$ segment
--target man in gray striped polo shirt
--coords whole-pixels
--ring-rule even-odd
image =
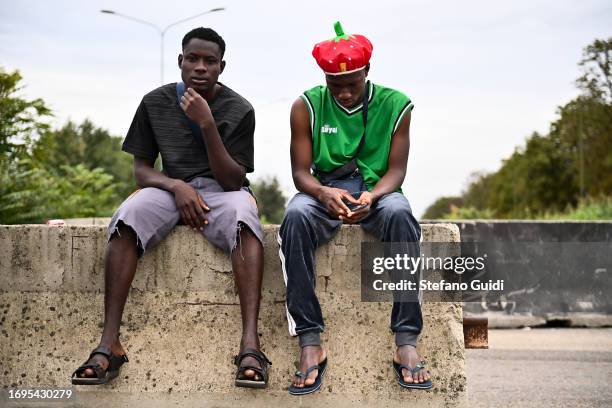
[[[169,234],[173,227],[182,221],[230,256],[241,305],[243,331],[239,355],[234,359],[238,369],[235,381],[236,386],[262,388],[267,385],[269,360],[260,350],[257,329],[263,262],[262,228],[259,222],[256,203],[250,192],[246,173],[253,172],[253,141],[255,122],[254,111],[249,102],[218,80],[225,66],[225,42],[213,29],[196,28],[185,35],[178,61],[183,83],[165,85],[145,95],[137,110],[123,145],[123,150],[134,155],[134,174],[140,189],[126,200],[115,213],[108,229],[109,244],[105,262],[105,313],[104,326],[100,342],[87,361],[72,374],[74,384],[103,384],[118,375],[120,366],[128,360],[119,338],[119,327],[128,292],[135,273],[138,258]],[[163,171],[156,170],[153,165],[160,154],[163,161]]]

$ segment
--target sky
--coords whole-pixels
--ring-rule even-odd
[[[44,99],[54,112],[51,124],[58,128],[68,120],[80,122],[86,119],[120,137],[125,135],[142,96],[160,85],[161,36],[154,28],[114,15],[99,13],[105,8],[163,27],[219,6],[223,11],[207,14],[169,28],[164,37],[164,84],[180,80],[177,58],[184,33],[197,26],[212,27],[226,40],[226,68],[220,80],[249,100],[256,110],[255,173],[248,177],[253,180],[276,175],[288,197],[296,193],[291,177],[289,153],[289,113],[292,102],[305,90],[325,81],[311,54],[313,44],[334,36],[333,23],[340,19],[346,32],[366,35],[374,45],[369,78],[375,83],[401,90],[415,102],[411,125],[411,150],[403,190],[418,217],[440,196],[461,194],[473,172],[492,172],[535,131],[545,133],[556,116],[556,109],[578,94],[574,81],[581,74],[577,65],[584,47],[595,39],[612,36],[612,2],[599,0],[567,1],[390,1],[248,1],[230,0],[165,2],[157,1],[68,1],[0,0],[0,67],[8,71],[18,69],[24,78],[22,96]]]

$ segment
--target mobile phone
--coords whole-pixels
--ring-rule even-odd
[[[364,208],[367,207],[367,204],[360,204],[346,203],[345,201],[345,203],[349,209],[353,212]]]
[[[367,204],[356,204],[349,202],[343,200],[349,209],[353,212],[367,207]],[[361,196],[362,192],[360,190],[359,192],[355,192],[351,193],[351,196],[356,199],[357,199]]]

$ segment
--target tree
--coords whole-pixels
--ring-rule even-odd
[[[41,99],[27,100],[17,94],[23,89],[18,85],[22,78],[18,70],[8,74],[0,67],[0,160],[9,160],[19,158],[27,154],[27,147],[31,139],[49,128],[48,124],[42,119],[51,115],[50,111]]]
[[[595,41],[586,47],[579,65],[584,73],[576,82],[582,94],[557,109],[558,117],[551,125],[547,135],[535,133],[528,138],[524,147],[517,148],[511,156],[503,161],[499,171],[487,174],[475,174],[463,195],[463,207],[458,210],[450,209],[445,216],[481,216],[485,214],[500,218],[533,218],[575,207],[589,199],[601,199],[606,203],[605,197],[612,197],[612,79],[611,75],[612,49],[612,39]]]
[[[584,91],[589,96],[600,100],[608,105],[612,104],[612,37],[605,40],[601,40],[597,39],[583,50],[583,58],[578,64],[582,69],[584,73],[576,82],[578,87]]]
[[[252,188],[257,200],[260,217],[263,223],[281,224],[284,214],[286,199],[282,192],[278,181],[276,177],[273,177],[260,180],[252,184]]]
[[[2,195],[0,202],[0,223],[36,223],[55,218],[71,218],[101,216],[110,216],[119,198],[116,193],[112,180],[112,176],[107,174],[101,169],[90,170],[81,164],[75,166],[63,165],[61,169],[63,175],[59,176],[51,170],[42,166],[37,167],[30,164],[17,167],[9,173],[12,177],[7,177],[7,173],[2,174],[0,191]]]
[[[120,200],[118,185],[113,181],[113,175],[106,172],[102,166],[117,170],[119,161],[112,157],[117,151],[117,142],[89,123],[81,125],[81,138],[74,138],[70,130],[75,128],[72,124],[57,132],[51,132],[44,119],[52,114],[41,99],[27,100],[19,95],[21,77],[18,72],[8,73],[0,70],[0,224],[41,222],[50,218],[62,218],[109,215]],[[90,156],[91,168],[80,162]],[[54,137],[59,133],[66,137]],[[93,146],[88,152],[88,146]]]
[[[46,168],[38,168],[34,175],[33,185],[38,193],[35,206],[45,218],[72,218],[102,216],[107,216],[111,215],[119,198],[115,190],[112,176],[106,173],[100,168],[91,170],[82,164],[78,164],[74,166],[66,165],[61,166],[62,176],[58,178]]]
[[[95,127],[90,121],[86,120],[79,125],[69,121],[61,129],[45,132],[33,145],[33,156],[40,162],[45,163],[46,166],[57,170],[58,174],[62,174],[61,169],[63,165],[73,165],[81,164],[90,170],[101,168],[106,173],[112,176],[115,189],[119,196],[126,197],[136,188],[132,170],[132,156],[121,151],[122,138],[111,136],[105,129]]]
[[[478,209],[483,209],[488,208],[492,181],[494,176],[494,173],[474,172],[468,177],[467,187],[462,195],[463,201],[464,199],[463,206],[472,207]]]
[[[433,204],[428,207],[423,215],[422,219],[436,219],[443,218],[449,214],[453,212],[453,208],[458,208],[463,206],[464,199],[462,197],[452,196],[439,197]]]
[[[48,124],[42,119],[52,114],[41,99],[28,100],[19,95],[22,88],[18,85],[22,78],[18,71],[7,73],[0,67],[0,223],[8,223],[15,222],[21,215],[25,220],[35,216],[32,202],[35,197],[35,193],[28,184],[33,168],[29,152],[31,139],[48,128]]]

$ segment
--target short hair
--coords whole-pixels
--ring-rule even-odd
[[[190,40],[195,38],[216,43],[219,47],[220,53],[221,58],[223,58],[226,46],[225,42],[221,36],[217,32],[210,28],[199,27],[190,31],[183,37],[182,44],[182,48],[183,50]]]

